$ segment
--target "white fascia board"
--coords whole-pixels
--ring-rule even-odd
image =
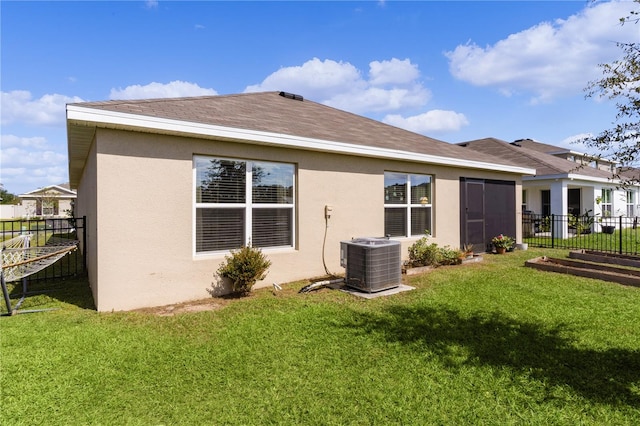
[[[89,108],[73,105],[67,105],[67,120],[93,123],[98,127],[114,126],[123,128],[142,129],[188,135],[226,138],[254,143],[309,150],[370,157],[436,164],[466,168],[481,169],[527,175],[535,175],[535,169],[469,160],[462,160],[453,158],[368,146],[288,135],[247,129],[233,128],[201,123],[132,114]]]
[[[559,174],[555,175],[543,175],[525,176],[523,177],[523,181],[532,181],[551,180],[568,179],[570,175],[566,174]]]
[[[569,174],[548,175],[536,176],[524,176],[522,181],[534,181],[557,180],[561,180],[578,181],[590,183],[605,183],[613,185],[621,183],[620,180],[616,180],[607,178],[595,177],[591,177],[583,175],[569,173]]]
[[[570,174],[569,177],[571,179],[587,181],[598,183],[605,183],[613,185],[618,185],[622,183],[623,182],[619,179],[607,178],[603,178],[593,177],[593,178],[575,174]]]
[[[69,190],[58,185],[51,185],[43,187],[21,194],[19,194],[18,197],[33,197],[50,196],[50,194],[45,194],[48,190],[54,189],[59,190],[60,194],[53,196],[57,198],[70,197],[76,197],[77,195],[76,191]]]

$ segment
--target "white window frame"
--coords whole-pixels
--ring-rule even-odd
[[[601,207],[602,217],[605,218],[613,217],[613,207],[612,203],[613,195],[613,189],[609,188],[601,188],[601,199],[602,197]]]
[[[627,190],[626,193],[626,213],[627,217],[635,217],[636,213],[636,200],[637,194],[635,190]]]
[[[252,243],[253,227],[253,209],[291,209],[291,245],[284,245],[268,247],[260,247],[261,250],[290,249],[296,247],[296,221],[297,201],[296,196],[297,166],[293,163],[280,162],[264,160],[251,160],[217,156],[201,155],[193,155],[192,165],[193,181],[192,187],[193,201],[192,223],[193,243],[193,254],[197,256],[225,253],[241,247],[233,247],[211,251],[197,251],[197,209],[244,209],[244,245],[249,247]],[[197,202],[197,187],[198,183],[197,172],[197,159],[203,159],[233,161],[245,163],[245,201],[241,203],[209,203]],[[292,181],[292,200],[291,204],[271,203],[253,203],[253,167],[254,163],[266,163],[288,165],[293,166]]]
[[[404,203],[387,203],[385,199],[384,208],[386,212],[387,208],[405,209],[406,218],[404,235],[400,236],[392,236],[392,238],[411,238],[425,235],[424,232],[419,235],[412,234],[411,230],[412,226],[411,219],[412,219],[411,212],[412,208],[430,208],[430,222],[428,225],[429,236],[433,234],[433,228],[432,230],[434,209],[433,208],[434,180],[435,182],[434,176],[426,173],[412,173],[389,171],[385,171],[383,175],[391,174],[404,176],[406,180],[406,198]],[[411,180],[412,176],[424,176],[430,179],[429,186],[430,199],[423,203],[411,203],[411,190],[412,184]],[[384,225],[386,228],[386,223]]]

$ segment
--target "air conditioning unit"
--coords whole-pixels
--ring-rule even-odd
[[[341,241],[341,264],[346,270],[345,284],[350,287],[370,293],[376,292],[396,287],[401,284],[401,245],[398,241],[394,241],[383,238],[359,238],[348,241]]]

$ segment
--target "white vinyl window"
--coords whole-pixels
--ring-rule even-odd
[[[627,190],[626,193],[626,216],[629,217],[634,217],[635,215],[635,207],[636,195],[635,191],[631,190]]]
[[[295,203],[294,196],[295,168],[293,164],[196,156],[194,160],[195,188],[195,253],[224,251],[248,245],[261,248],[290,247],[294,246],[294,219]]]
[[[428,175],[411,174],[391,172],[385,172],[384,181],[385,235],[393,237],[422,236],[426,233],[432,233],[432,176]]]
[[[52,216],[58,214],[58,201],[49,199],[42,199],[36,201],[36,214],[44,216]]]
[[[613,192],[612,189],[602,188],[601,196],[602,200],[602,217],[612,217],[612,196]]]

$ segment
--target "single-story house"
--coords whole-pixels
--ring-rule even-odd
[[[634,218],[639,214],[638,197],[640,188],[637,184],[621,185],[620,180],[614,178],[616,164],[603,158],[598,158],[572,150],[527,139],[521,139],[511,143],[493,138],[486,138],[458,144],[474,152],[486,154],[521,166],[536,169],[534,176],[522,176],[522,211],[527,211],[544,216],[578,216],[586,214],[599,218],[594,223],[594,231],[599,232],[602,225],[611,224],[611,218],[622,216]],[[556,228],[557,237],[565,238],[570,235],[569,221],[564,221],[564,226]],[[626,224],[634,223],[627,220]]]
[[[68,183],[47,186],[18,195],[21,201],[21,207],[19,216],[23,216],[28,218],[39,217],[47,218],[68,217],[73,209],[73,204],[77,196],[76,192],[71,189]]]
[[[409,245],[429,232],[434,243],[456,247],[472,242],[483,250],[495,234],[504,233],[521,240],[522,175],[535,174],[533,169],[388,125],[281,91],[218,96],[74,103],[67,105],[69,168],[71,187],[77,189],[76,215],[87,215],[87,256],[89,279],[98,311],[124,310],[189,301],[229,291],[214,274],[231,250],[249,244],[261,248],[272,263],[267,278],[256,287],[345,272],[340,265],[340,242],[359,237],[387,237],[400,241],[405,259]]]

